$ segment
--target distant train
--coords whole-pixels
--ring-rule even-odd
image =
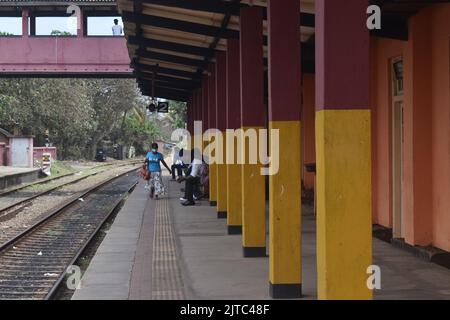
[[[106,161],[108,157],[111,158],[118,160],[121,160],[133,158],[136,156],[136,152],[134,147],[132,146],[114,145],[112,146],[104,146],[100,148],[97,148],[95,159],[97,161],[102,162]]]

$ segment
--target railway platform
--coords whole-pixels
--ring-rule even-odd
[[[41,176],[41,170],[34,168],[24,168],[5,166],[0,166],[0,191],[21,184],[21,183],[32,182],[40,178]]]
[[[142,183],[138,185],[115,219],[82,278],[81,285],[72,296],[73,300],[115,299],[120,300],[204,299],[233,300],[258,299],[269,299],[268,272],[268,258],[243,258],[242,253],[241,235],[227,235],[226,220],[217,219],[216,209],[210,206],[207,201],[198,202],[195,207],[182,207],[179,202],[180,190],[182,186],[175,182],[166,182],[169,187],[169,197],[154,201],[149,199]],[[450,270],[424,260],[380,240],[374,238],[373,245],[374,263],[381,268],[381,290],[375,290],[375,299],[450,299]],[[303,273],[303,299],[316,299],[315,221],[312,207],[303,207],[302,255]]]

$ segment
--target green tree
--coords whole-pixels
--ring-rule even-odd
[[[56,30],[52,30],[50,35],[55,36],[59,36],[64,37],[73,36],[73,34],[69,33],[71,32]]]
[[[185,102],[175,101],[169,101],[169,115],[171,119],[173,129],[176,129],[185,128],[185,127],[187,120],[187,106]]]
[[[110,141],[128,146],[134,145],[141,153],[147,150],[150,143],[157,139],[166,139],[169,130],[184,127],[185,117],[185,104],[171,102],[170,113],[166,115],[148,116],[146,109],[148,102],[148,97],[142,96],[137,88],[135,81],[130,79],[117,80],[105,79],[100,80],[72,79],[27,79],[0,79],[0,127],[13,132],[35,135],[35,146],[42,146],[45,141],[45,133],[48,129],[50,141],[58,148],[58,156],[62,159],[76,159],[85,158],[92,159],[97,148],[104,141]]]
[[[137,105],[138,101],[138,91],[136,83],[129,80],[125,80],[121,79],[117,80],[106,79],[93,82],[89,82],[89,93],[92,105],[94,110],[94,114],[92,119],[93,129],[91,133],[91,140],[89,144],[89,155],[93,157],[97,148],[102,140],[111,133],[114,128],[115,124],[121,120],[125,113]]]

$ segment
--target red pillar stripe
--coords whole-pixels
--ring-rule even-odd
[[[24,37],[28,37],[29,33],[28,34],[29,28],[29,22],[28,18],[29,14],[29,9],[27,8],[22,8],[22,36]]]
[[[264,101],[264,76],[263,53],[263,23],[262,8],[258,7],[241,8],[240,19],[240,55],[241,99],[242,127],[256,127],[265,126],[266,120],[266,116]]]
[[[194,119],[193,114],[195,107],[195,90],[192,94],[192,96],[189,100],[187,104],[187,123],[186,127],[188,131],[192,134],[193,132],[193,123]]]
[[[202,98],[202,112],[203,130],[205,130],[209,129],[210,125],[210,121],[209,116],[210,112],[209,107],[209,87],[208,78],[206,75],[203,77]]]
[[[196,110],[195,119],[196,121],[200,120],[203,107],[203,100],[202,102],[203,96],[203,87],[202,87],[196,91]]]
[[[195,121],[196,114],[197,102],[197,90],[195,90],[193,91],[192,106],[192,110],[191,114],[192,118],[192,121]]]
[[[227,43],[227,57],[226,55],[227,63],[227,128],[232,129],[237,129],[241,127],[241,120],[240,81],[240,47],[239,40],[229,39]]]
[[[211,129],[217,128],[216,117],[216,76],[215,67],[212,63],[208,69],[209,69],[210,75],[208,78],[208,114],[209,124],[208,128]]]
[[[218,52],[216,56],[217,61],[215,66],[216,76],[216,119],[217,129],[222,131],[226,130],[227,124],[227,98],[226,94],[227,90],[226,71],[227,71],[226,58],[226,52]]]
[[[301,108],[301,69],[300,46],[300,2],[294,0],[295,4],[290,1],[289,5],[280,5],[279,1],[268,1],[268,18],[270,22],[268,25],[269,39],[269,54],[268,58],[269,68],[268,74],[269,96],[269,121],[279,121],[300,120]]]
[[[369,31],[366,26],[368,1],[355,0],[341,1],[333,1],[317,0],[316,5],[316,103],[317,110],[330,109],[367,109],[369,105],[369,79],[370,67],[369,56],[370,44]],[[336,12],[349,12],[345,15],[336,14]],[[356,45],[354,39],[359,39]],[[348,19],[349,14],[354,18]]]

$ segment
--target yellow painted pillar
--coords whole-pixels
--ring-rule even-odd
[[[370,126],[370,110],[322,110],[317,112],[316,117],[317,182],[317,257],[318,279],[318,299],[368,299],[372,298],[372,292],[368,288],[366,282],[369,276],[366,272],[371,263],[372,254],[371,193],[371,149]]]
[[[217,165],[215,164],[210,164],[209,167],[209,188],[210,195],[209,193],[210,205],[216,207],[217,205]]]
[[[239,40],[230,38],[227,42],[227,51],[226,55],[227,63],[227,128],[232,130],[228,132],[227,147],[228,152],[227,165],[227,222],[228,234],[242,234],[242,169],[237,158],[237,140],[234,132],[241,127],[240,81],[240,76],[239,69],[240,63]]]
[[[219,219],[226,219],[228,210],[227,209],[227,167],[226,163],[222,163],[217,165],[217,174],[216,172],[217,178],[217,213]],[[226,149],[226,141],[224,138],[223,145]],[[222,131],[223,136],[225,137],[225,132]]]
[[[261,175],[261,166],[258,155],[258,131],[265,128],[266,122],[266,109],[264,101],[263,30],[263,19],[261,7],[247,7],[240,10],[240,71],[242,126],[249,139],[243,139],[241,148],[244,148],[245,161],[241,167],[242,173],[242,228],[243,250],[244,257],[266,257],[266,208],[265,185],[265,176]],[[257,161],[249,161],[255,157]]]
[[[298,0],[288,0],[284,1],[268,0],[269,64],[269,122],[271,167],[269,189],[269,275],[270,295],[274,298],[296,298],[301,297],[302,284],[301,263],[301,131],[300,125],[301,95],[301,54],[298,42],[300,38],[300,4]]]
[[[317,183],[317,259],[318,299],[372,299],[372,292],[366,283],[369,278],[368,269],[372,264],[371,162],[371,116],[369,108],[369,47],[369,32],[366,26],[368,1],[354,0],[347,0],[345,6],[336,1],[316,0],[316,121]]]
[[[260,142],[258,136],[259,130],[265,127],[243,127],[241,139],[243,150],[243,154],[246,158],[241,166],[242,205],[242,223],[243,251],[244,257],[266,257],[266,221],[265,176],[260,173],[263,166],[259,163],[252,163],[249,155],[252,149],[250,145],[259,145]]]
[[[227,200],[227,220],[228,234],[242,234],[242,167],[237,161],[236,155],[232,163],[227,165],[227,191],[228,195]],[[235,143],[234,147],[235,155],[237,154],[237,139],[233,139]]]
[[[219,159],[217,166],[217,213],[219,219],[227,219],[227,168],[225,156],[226,152],[226,132],[225,132],[227,124],[227,86],[226,75],[227,69],[226,52],[217,52],[216,57],[216,108],[216,120],[217,128],[222,134],[223,147]]]

